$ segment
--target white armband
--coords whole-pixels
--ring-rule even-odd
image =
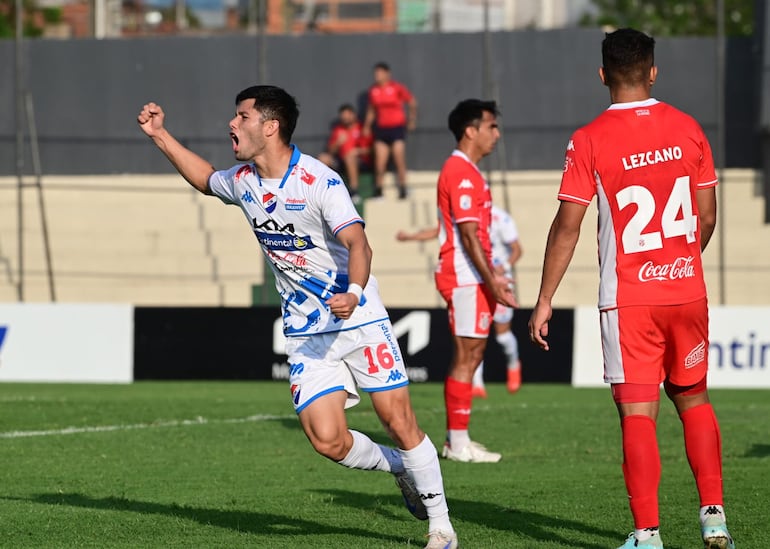
[[[347,289],[347,293],[353,293],[357,298],[359,302],[360,302],[363,291],[363,289],[360,285],[355,283],[350,283],[352,284],[349,284]]]

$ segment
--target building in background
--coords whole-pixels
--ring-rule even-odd
[[[399,30],[403,32],[427,31],[440,32],[477,32],[486,28],[493,31],[524,29],[549,29],[576,26],[582,15],[592,8],[592,0],[399,0]]]
[[[61,14],[58,22],[45,24],[43,36],[51,38],[79,38],[84,37],[111,38],[163,34],[201,34],[243,32],[255,34],[263,29],[267,34],[434,32],[477,32],[482,30],[547,29],[576,26],[582,15],[592,7],[592,0],[37,0],[36,9],[54,10]]]

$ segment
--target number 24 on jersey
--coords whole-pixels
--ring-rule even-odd
[[[622,233],[622,241],[624,253],[629,254],[663,248],[663,240],[671,238],[684,236],[688,243],[695,242],[698,219],[693,213],[693,207],[690,189],[690,176],[683,176],[676,179],[661,214],[660,221],[661,231],[644,232],[656,214],[657,206],[654,195],[648,188],[640,185],[631,185],[617,192],[615,196],[620,211],[632,204],[637,205],[637,210],[631,218]]]

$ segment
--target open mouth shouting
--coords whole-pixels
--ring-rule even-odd
[[[234,152],[237,152],[238,150],[239,139],[237,135],[233,132],[230,132],[230,137],[232,141],[232,147]]]

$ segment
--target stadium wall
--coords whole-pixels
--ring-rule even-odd
[[[125,383],[137,380],[287,380],[289,373],[281,330],[281,314],[277,307],[225,308],[157,308],[122,305],[0,305],[0,381]],[[524,382],[572,383],[576,387],[600,386],[602,357],[596,308],[556,309],[550,324],[550,352],[542,352],[529,343],[526,324],[532,310],[522,309],[514,316],[513,331],[519,340]],[[712,387],[749,388],[770,388],[770,307],[714,307],[710,311],[710,383]],[[452,354],[445,309],[390,309],[394,331],[402,350],[410,378],[416,382],[443,381]],[[503,381],[505,373],[503,354],[492,340],[485,356],[485,378],[489,381]]]
[[[410,170],[438,170],[453,142],[445,124],[448,111],[462,98],[477,96],[498,97],[502,108],[505,146],[497,149],[506,158],[490,157],[489,165],[514,170],[559,169],[570,133],[608,106],[608,94],[597,78],[602,32],[592,29],[566,29],[491,33],[489,57],[485,57],[484,34],[342,35],[268,36],[261,42],[250,36],[143,38],[127,40],[35,40],[25,41],[23,83],[33,104],[44,174],[168,173],[173,170],[136,127],[135,117],[143,102],[156,101],[166,109],[168,127],[186,144],[221,168],[233,164],[226,124],[233,114],[235,93],[265,76],[264,82],[283,86],[299,99],[302,113],[294,141],[308,153],[322,150],[339,103],[363,104],[374,61],[386,60],[392,64],[395,78],[407,84],[420,102],[418,128],[409,138],[408,157]],[[714,38],[659,38],[656,59],[661,74],[654,95],[694,115],[714,140],[716,127],[716,46]],[[732,167],[758,167],[760,163],[758,131],[759,92],[758,50],[750,38],[729,38],[727,47],[726,110],[726,163]],[[15,174],[15,82],[13,62],[0,64],[0,108],[7,116],[0,117],[0,175]],[[0,59],[13,59],[13,41],[0,41]],[[266,52],[257,52],[258,43],[264,43]],[[32,165],[28,153],[26,173]]]

